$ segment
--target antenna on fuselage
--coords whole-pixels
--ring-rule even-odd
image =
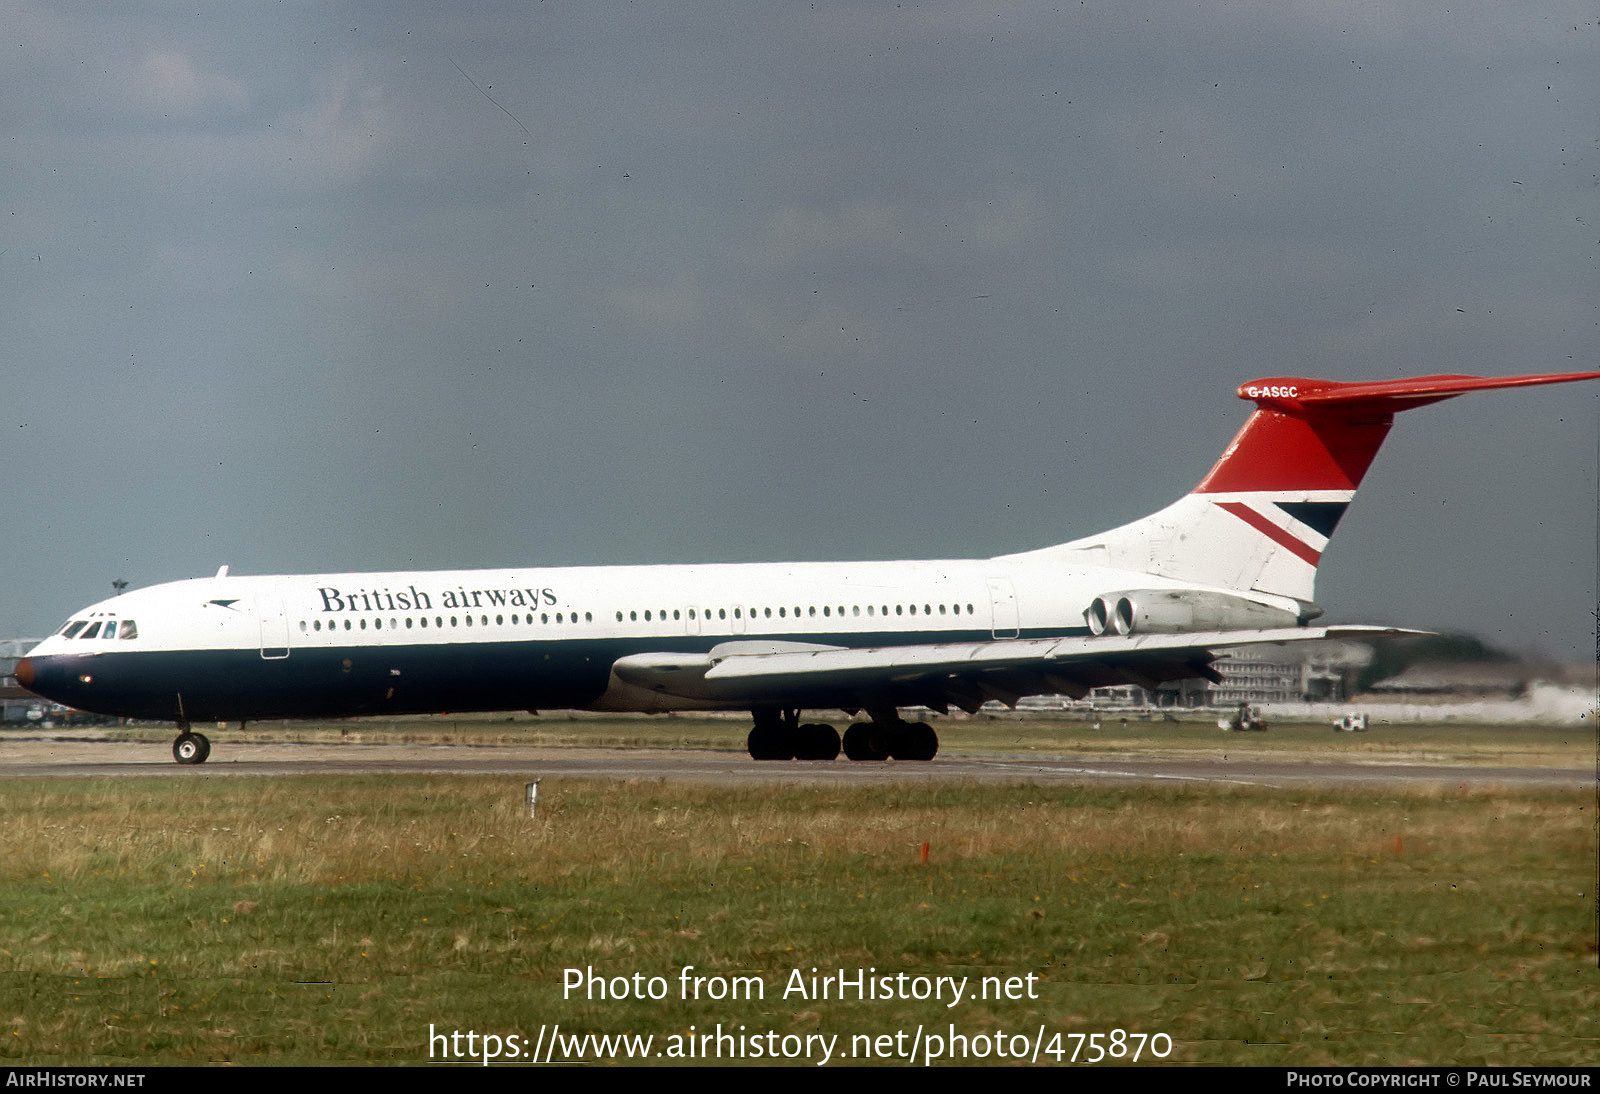
[[[229,572],[229,566],[225,564],[220,567],[215,576],[216,579],[221,579],[227,577]]]

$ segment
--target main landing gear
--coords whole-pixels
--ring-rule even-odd
[[[747,738],[747,748],[752,760],[835,760],[841,751],[852,761],[880,761],[891,759],[906,761],[931,761],[938,752],[937,735],[931,726],[924,722],[908,723],[896,717],[852,724],[842,738],[832,726],[820,723],[800,724],[798,710],[759,709],[753,712],[755,723]]]
[[[881,761],[887,759],[918,761],[931,761],[938,752],[937,734],[927,722],[908,723],[897,719],[891,722],[854,723],[845,733],[842,746],[846,755],[852,761]]]

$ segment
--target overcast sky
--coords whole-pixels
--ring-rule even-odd
[[[1247,414],[1236,385],[1275,374],[1351,379],[1445,372],[1490,374],[1600,369],[1600,35],[1592,3],[899,3],[125,4],[0,2],[0,303],[8,523],[0,635],[42,635],[121,576],[136,585],[211,574],[559,564],[987,556],[1084,536],[1163,506],[1196,484]],[[1581,661],[1594,656],[1599,383],[1472,396],[1403,415],[1324,559],[1317,594],[1332,620],[1469,630],[1505,648]]]

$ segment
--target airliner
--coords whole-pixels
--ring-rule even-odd
[[[1493,377],[1448,375],[1353,383],[1281,376],[1245,383],[1237,394],[1256,407],[1213,468],[1190,493],[1154,514],[1099,534],[1026,552],[972,560],[625,566],[267,576],[216,575],[125,592],[79,611],[16,665],[18,683],[48,700],[104,715],[176,722],[173,756],[182,764],[205,763],[212,746],[192,723],[406,714],[571,709],[618,712],[749,710],[748,753],[755,760],[931,760],[939,744],[929,723],[903,719],[902,709],[965,710],[1042,693],[1082,697],[1095,687],[1132,683],[1148,689],[1186,677],[1221,681],[1213,661],[1234,646],[1405,633],[1389,627],[1320,625],[1312,591],[1320,558],[1398,413],[1475,391],[1596,379],[1590,372]],[[803,712],[836,710],[859,719],[842,733]]]

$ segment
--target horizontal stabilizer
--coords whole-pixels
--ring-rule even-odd
[[[1562,374],[1536,374],[1502,377],[1479,377],[1464,375],[1442,375],[1378,381],[1341,382],[1300,378],[1275,378],[1252,381],[1238,388],[1239,397],[1269,407],[1290,412],[1357,403],[1380,404],[1389,412],[1403,411],[1475,391],[1552,384],[1600,378],[1600,372]]]

